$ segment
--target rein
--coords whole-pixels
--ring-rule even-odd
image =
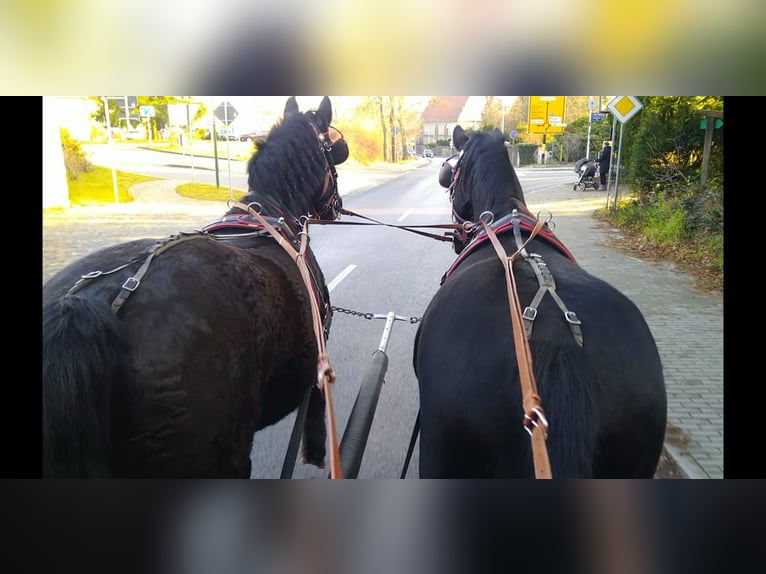
[[[345,215],[357,217],[368,221],[371,223],[359,222],[354,222],[319,219],[309,219],[308,224],[335,225],[380,225],[400,229],[442,241],[453,241],[452,234],[446,232],[442,235],[435,234],[417,230],[421,228],[430,228],[449,229],[454,230],[463,229],[463,226],[459,224],[443,224],[421,225],[398,225],[385,223],[343,208],[339,213]]]
[[[326,344],[321,316],[316,295],[312,287],[310,272],[305,259],[305,254],[308,243],[308,219],[304,219],[303,230],[299,233],[300,239],[300,248],[297,252],[284,237],[268,221],[249,205],[238,202],[231,202],[229,206],[238,208],[252,215],[290,256],[297,265],[310,296],[311,307],[314,331],[318,349],[317,370],[317,385],[325,396],[326,408],[326,413],[329,425],[328,436],[330,447],[330,478],[341,479],[342,473],[333,407],[330,388],[330,383],[335,382],[336,378],[326,351]]]
[[[529,237],[513,255],[508,256],[489,223],[480,215],[480,221],[496,252],[504,268],[510,311],[514,343],[519,371],[524,414],[523,425],[531,438],[535,475],[539,479],[552,479],[552,474],[546,444],[548,424],[544,414],[533,373],[531,352],[522,320],[522,314],[517,292],[512,266],[513,261],[525,246],[540,230],[545,223],[539,219]]]

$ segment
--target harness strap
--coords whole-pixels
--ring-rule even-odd
[[[120,291],[113,301],[111,308],[113,313],[117,314],[121,307],[128,298],[138,287],[149,266],[155,257],[171,247],[189,239],[206,238],[210,238],[202,232],[180,232],[180,233],[158,240],[150,250],[148,255],[141,266],[135,274],[127,279],[123,284]]]
[[[261,223],[283,249],[287,252],[297,265],[309,293],[309,298],[312,315],[312,321],[318,350],[317,365],[317,385],[324,394],[328,424],[328,438],[330,446],[330,476],[334,479],[342,479],[342,474],[333,405],[331,396],[330,383],[335,382],[336,378],[325,347],[325,340],[321,316],[317,299],[317,295],[312,287],[310,271],[306,262],[305,255],[308,244],[308,219],[304,220],[303,231],[299,233],[300,239],[300,246],[298,251],[262,216],[250,206],[239,202],[233,202],[232,205],[249,213]]]
[[[532,301],[524,310],[522,314],[526,327],[526,337],[531,339],[534,320],[537,315],[537,309],[545,294],[549,293],[563,313],[565,319],[569,325],[575,340],[579,346],[583,347],[583,340],[580,321],[574,312],[569,310],[556,292],[555,279],[540,255],[535,253],[529,254],[524,247],[520,231],[520,221],[517,217],[513,219],[513,230],[518,252],[533,270],[539,283],[539,287]]]
[[[194,232],[182,232],[159,240],[152,246],[138,271],[124,282],[120,291],[113,301],[111,307],[112,312],[116,314],[128,298],[138,287],[154,257],[171,247],[187,239],[204,238],[210,237],[202,232],[196,231]],[[110,271],[93,271],[83,276],[68,290],[67,295],[73,294],[92,281],[99,277],[117,272],[140,260],[136,258]]]
[[[509,304],[514,344],[519,372],[524,416],[523,425],[531,437],[535,476],[540,479],[551,479],[552,475],[545,441],[547,437],[547,421],[544,415],[533,372],[531,352],[521,319],[521,313],[512,266],[513,260],[525,244],[521,244],[518,251],[509,257],[489,224],[483,221],[481,222],[504,268]],[[539,219],[527,241],[528,242],[538,233],[545,223]]]

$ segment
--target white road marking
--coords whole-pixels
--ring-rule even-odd
[[[332,292],[334,288],[352,272],[356,267],[356,265],[349,265],[328,284],[328,292]]]
[[[397,220],[397,222],[401,222],[402,221],[412,213],[413,209],[411,208],[409,209],[407,209]]]

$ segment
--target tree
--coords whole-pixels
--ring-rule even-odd
[[[357,107],[355,117],[360,124],[365,125],[374,118],[377,125],[377,137],[380,144],[379,156],[386,162],[392,162],[398,159],[406,159],[407,155],[408,142],[413,134],[419,130],[419,118],[416,111],[408,107],[406,96],[369,96],[363,98]]]
[[[702,159],[704,130],[700,129],[700,117],[696,110],[723,110],[723,97],[705,96],[646,96],[640,98],[644,108],[624,126],[621,161],[627,168],[627,177],[638,192],[641,200],[646,200],[649,193],[653,192],[667,197],[689,192],[691,186],[699,181]],[[723,128],[714,131],[713,146],[711,150],[710,175],[711,185],[720,185],[723,173]]]
[[[503,125],[503,105],[502,100],[493,96],[485,96],[485,101],[481,115],[482,124],[485,129],[493,129],[495,128],[502,129]]]

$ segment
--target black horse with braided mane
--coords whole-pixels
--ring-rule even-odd
[[[456,259],[426,310],[416,335],[413,360],[420,391],[420,478],[449,477],[534,478],[535,474],[529,428],[522,423],[526,414],[538,424],[549,423],[546,445],[553,478],[653,478],[663,446],[667,408],[662,366],[655,341],[640,310],[623,293],[583,270],[546,225],[524,246],[538,220],[527,209],[521,185],[510,161],[503,134],[499,130],[469,134],[457,125],[452,138],[460,156],[444,162],[439,180],[450,192],[454,219],[465,226],[455,237]],[[532,370],[543,417],[522,408],[522,389],[510,314],[511,297],[503,263],[479,219],[488,222],[507,255],[513,258],[512,272],[522,316],[519,321],[529,342]]]
[[[318,332],[329,333],[331,310],[325,279],[309,247],[304,258],[311,280],[305,282],[295,261],[267,231],[269,226],[298,250],[302,218],[337,219],[342,206],[335,167],[349,155],[346,143],[331,126],[333,107],[326,96],[316,110],[300,112],[294,96],[287,100],[282,120],[275,125],[247,163],[249,192],[221,218],[195,231],[160,239],[141,239],[103,248],[67,266],[43,285],[43,477],[250,477],[253,434],[294,411],[310,393],[303,434],[303,461],[323,467],[326,450],[325,400],[317,385]],[[311,298],[319,308],[323,324],[317,330]],[[268,227],[248,211],[258,211]]]

